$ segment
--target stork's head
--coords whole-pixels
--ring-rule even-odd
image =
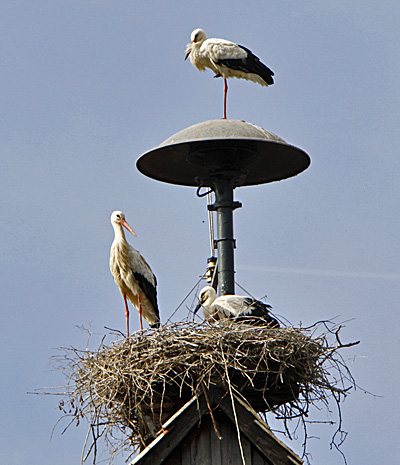
[[[198,28],[199,29],[195,29],[191,34],[191,43],[195,43],[202,42],[207,39],[207,35],[206,34],[202,29]]]
[[[214,288],[210,286],[205,286],[201,291],[199,295],[199,302],[194,311],[194,314],[196,314],[202,305],[208,306],[212,304],[216,298],[216,292]]]
[[[207,39],[207,36],[205,32],[201,29],[195,29],[191,34],[191,42],[187,45],[186,50],[185,60],[188,58],[192,50],[192,46],[195,44],[200,44],[205,40]]]
[[[124,213],[120,211],[114,211],[111,216],[111,224],[114,226],[118,224],[120,224],[123,226],[130,232],[135,236],[136,236],[136,234],[132,229],[128,223],[126,222]]]

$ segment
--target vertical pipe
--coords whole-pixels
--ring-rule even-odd
[[[210,235],[210,245],[211,257],[213,257],[215,253],[214,231],[213,211],[209,209],[208,210],[209,229]],[[208,194],[207,192],[207,206],[211,205],[212,203],[212,195],[210,191]]]
[[[231,180],[224,178],[220,178],[215,181],[214,188],[216,199],[214,207],[217,212],[217,226],[218,238],[217,242],[218,256],[218,279],[220,295],[235,294],[234,275],[234,249],[233,226],[233,209],[236,208],[233,199],[233,186]]]

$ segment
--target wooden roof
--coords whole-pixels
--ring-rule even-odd
[[[129,465],[181,465],[195,463],[218,465],[227,463],[242,465],[244,460],[245,465],[300,465],[304,462],[274,435],[268,426],[251,407],[236,395],[231,396],[217,389],[211,389],[206,394],[196,395],[163,424],[163,430]],[[210,409],[214,413],[210,416]]]

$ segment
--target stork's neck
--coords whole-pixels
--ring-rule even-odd
[[[214,289],[210,288],[208,293],[207,298],[204,303],[203,305],[206,307],[210,307],[212,305],[216,298],[216,293]]]
[[[202,45],[204,42],[204,40],[201,40],[201,41],[194,43],[191,44],[192,53],[196,54],[194,55],[200,54],[200,50]]]
[[[121,224],[117,223],[112,223],[114,229],[115,235],[114,242],[126,242],[126,240],[123,228]]]

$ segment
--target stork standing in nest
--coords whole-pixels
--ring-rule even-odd
[[[271,327],[279,327],[278,321],[270,315],[271,306],[263,303],[250,297],[235,295],[224,295],[216,298],[216,292],[214,288],[210,286],[206,286],[201,291],[199,297],[199,302],[194,311],[195,314],[202,306],[204,316],[207,321],[211,323],[219,321],[230,320],[240,323],[250,323],[267,325]]]
[[[156,278],[150,267],[140,253],[128,244],[126,240],[123,228],[124,227],[135,236],[137,236],[125,219],[125,215],[120,211],[114,211],[111,216],[111,223],[114,229],[115,237],[111,247],[110,256],[110,269],[116,283],[119,288],[124,299],[125,305],[127,336],[129,336],[129,312],[127,299],[139,310],[140,327],[143,331],[142,316],[150,326],[156,328],[160,326],[159,309],[158,310],[156,287],[157,283]]]
[[[213,38],[208,39],[206,33],[201,29],[195,29],[191,35],[191,41],[187,46],[185,60],[190,56],[191,63],[201,71],[205,71],[206,67],[210,69],[215,73],[215,77],[223,77],[224,83],[224,114],[223,119],[226,119],[226,102],[228,86],[227,83],[227,78],[234,77],[253,81],[263,86],[268,86],[274,83],[273,77],[274,73],[255,56],[249,49],[228,40]]]

